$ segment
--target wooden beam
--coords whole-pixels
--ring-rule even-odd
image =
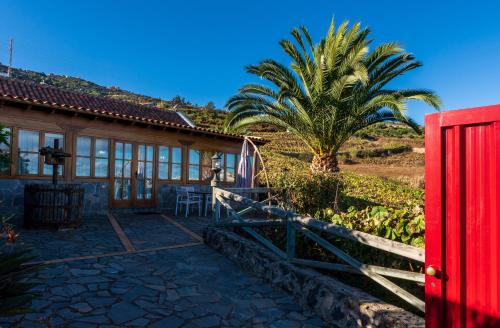
[[[425,249],[415,247],[366,233],[350,229],[337,225],[308,217],[297,216],[292,217],[292,220],[308,227],[319,230],[357,242],[398,255],[421,262],[425,262]]]
[[[368,266],[350,256],[324,239],[300,225],[301,232],[307,237],[316,242],[336,256],[364,274],[366,276],[370,278],[407,302],[416,308],[425,313],[425,302],[424,302],[392,282],[371,270]]]
[[[378,266],[370,265],[366,265],[370,270],[383,276],[391,277],[396,278],[423,283],[425,282],[425,275],[420,273],[400,270]],[[338,271],[362,275],[363,273],[351,266],[338,263],[331,263],[319,261],[293,258],[288,260],[292,263],[311,267],[330,270]]]
[[[242,229],[253,237],[281,258],[286,259],[286,254],[281,250],[277,247],[269,240],[248,227],[243,227]],[[215,195],[220,203],[229,210],[230,216],[231,216],[239,221],[244,221],[220,195]]]
[[[303,225],[316,229],[376,248],[421,262],[425,262],[425,249],[415,247],[362,232],[345,228],[341,226],[329,223],[305,216],[298,215],[297,213],[286,211],[275,206],[267,206],[248,198],[220,188],[216,188],[216,193],[228,199],[243,203],[243,204],[264,212],[284,218],[292,218],[292,220]]]

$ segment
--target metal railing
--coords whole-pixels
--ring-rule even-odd
[[[337,225],[294,213],[271,204],[274,197],[270,196],[261,202],[251,199],[248,195],[263,193],[271,195],[271,188],[225,188],[213,187],[214,206],[218,209],[222,206],[227,209],[227,218],[222,218],[219,210],[214,211],[214,224],[220,226],[234,226],[239,227],[249,234],[281,258],[296,264],[311,267],[364,275],[398,296],[425,314],[425,302],[415,296],[385,277],[402,279],[420,283],[424,283],[424,274],[402,270],[366,264],[356,259],[311,230],[312,229],[359,243],[403,257],[420,262],[425,262],[424,249],[415,247]],[[298,231],[346,263],[343,264],[296,258],[296,235]],[[281,250],[268,239],[257,232],[252,228],[270,225],[283,225],[286,229],[286,251]],[[251,219],[242,217],[252,211],[255,211],[280,218],[278,219]],[[236,211],[231,204],[237,204],[247,206],[242,210]]]

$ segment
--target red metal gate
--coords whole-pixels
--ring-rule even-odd
[[[426,115],[425,128],[426,158],[426,274],[425,286],[426,298],[426,327],[500,327],[500,174],[500,105]]]

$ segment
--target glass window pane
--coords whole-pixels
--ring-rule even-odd
[[[126,200],[132,199],[131,198],[131,179],[123,179],[123,198],[121,199]]]
[[[206,166],[210,166],[211,168],[211,159],[214,154],[214,152],[202,151],[204,152],[201,152],[202,161],[202,165]]]
[[[95,156],[97,157],[104,158],[108,158],[109,156],[109,143],[107,139],[96,139],[95,144]]]
[[[28,151],[38,153],[40,147],[39,146],[39,133],[37,132],[32,131],[20,130],[19,133],[19,139],[18,148],[22,151]]]
[[[11,162],[10,153],[10,142],[11,138],[10,133],[11,133],[9,128],[4,128],[1,132],[4,136],[5,134],[6,143],[0,143],[0,174],[4,175],[8,175],[10,172],[10,166]]]
[[[234,168],[230,168],[228,167],[226,171],[226,181],[229,182],[234,182],[235,180],[235,172]]]
[[[115,145],[115,158],[119,159],[123,159],[123,143],[117,142]]]
[[[144,145],[139,145],[138,148],[138,160],[142,161],[146,160],[145,147]]]
[[[34,153],[21,153],[19,154],[18,165],[18,173],[21,174],[37,174],[38,172],[38,163],[39,155]]]
[[[76,176],[83,177],[91,176],[90,175],[90,158],[86,157],[77,157],[76,160]]]
[[[78,137],[77,140],[77,147],[76,152],[77,156],[90,156],[91,152],[91,138],[89,137]]]
[[[121,200],[122,198],[123,191],[122,186],[122,179],[119,178],[114,180],[114,199],[117,200]]]
[[[172,166],[172,170],[171,179],[174,180],[180,180],[181,178],[181,173],[182,171],[181,164],[174,164],[173,162]]]
[[[141,161],[137,163],[137,179],[144,179],[145,175],[145,166],[144,162]]]
[[[207,181],[205,180],[210,180],[212,176],[212,171],[210,166],[202,166],[202,180]]]
[[[168,179],[169,172],[168,171],[169,167],[168,163],[162,163],[160,162],[158,166],[159,173],[158,171],[158,173],[159,179],[163,179],[164,180]]]
[[[123,161],[124,160],[117,160],[119,159],[115,160],[115,177],[122,177]]]
[[[189,152],[189,164],[198,165],[199,165],[200,161],[200,151],[194,149],[190,149]]]
[[[131,177],[131,166],[132,164],[130,160],[125,160],[124,163],[124,173],[123,171],[124,177],[129,178]]]
[[[130,144],[125,144],[125,159],[131,160],[132,158],[132,145]]]
[[[226,154],[226,166],[229,168],[234,168],[235,166],[235,154],[231,154],[230,153]]]
[[[152,162],[147,162],[146,165],[146,173],[145,177],[148,178],[152,178],[153,176],[153,167]]]
[[[154,154],[154,150],[153,146],[149,145],[148,144],[147,149],[146,160],[149,161],[153,161]]]
[[[199,180],[200,178],[200,166],[198,165],[189,165],[189,176],[188,174],[189,180]]]
[[[97,177],[107,177],[108,175],[108,159],[104,158],[96,158],[95,161],[95,169],[94,176]]]
[[[149,200],[152,199],[153,185],[152,180],[150,179],[146,179],[145,195],[145,199]]]
[[[160,146],[159,149],[159,162],[168,162],[169,160],[169,147],[164,146]]]
[[[182,153],[181,148],[177,147],[173,147],[172,150],[172,163],[178,163],[178,164],[182,163]]]
[[[45,133],[44,144],[45,147],[50,146],[50,147],[54,147],[54,140],[58,139],[59,141],[59,148],[64,148],[64,138],[63,134],[49,133]]]

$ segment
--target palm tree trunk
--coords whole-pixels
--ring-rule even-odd
[[[312,174],[321,173],[338,173],[339,171],[338,161],[336,155],[328,154],[319,155],[315,154],[312,160],[310,167]]]

